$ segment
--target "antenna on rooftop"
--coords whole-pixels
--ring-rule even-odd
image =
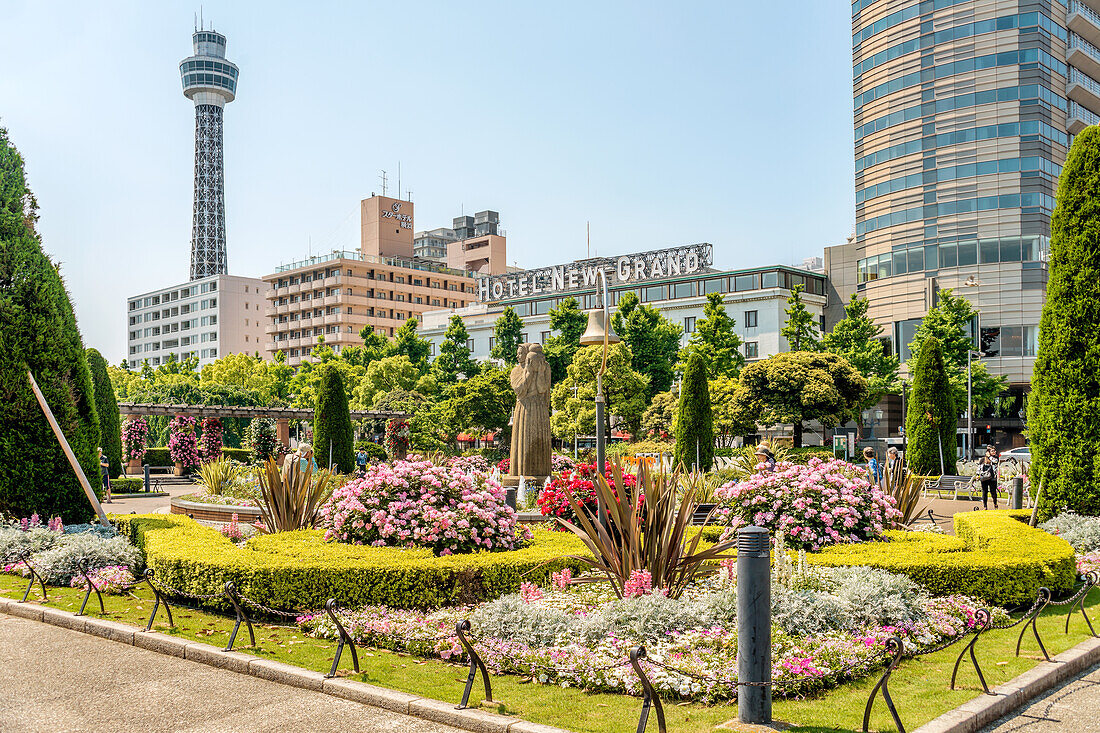
[[[401,182],[401,164],[399,160],[398,167],[398,187],[397,198],[401,200],[401,187],[402,189]]]
[[[381,170],[380,179],[383,197],[387,195],[387,175],[385,170]]]
[[[591,258],[590,233],[590,221],[586,221],[586,236],[587,258]]]

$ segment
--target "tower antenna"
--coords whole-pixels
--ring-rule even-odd
[[[586,234],[587,258],[591,258],[590,233],[590,221],[586,221]]]
[[[399,160],[398,165],[398,193],[397,198],[401,200],[401,190],[402,186],[401,179],[401,163]]]
[[[382,191],[382,195],[384,198],[387,194],[387,176],[385,170],[381,170],[380,179]]]

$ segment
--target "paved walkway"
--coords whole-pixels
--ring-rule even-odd
[[[172,657],[50,625],[0,614],[0,717],[0,730],[28,732],[106,731],[151,733],[163,731],[281,731],[455,733],[458,729],[313,692]]]
[[[116,499],[112,502],[103,504],[104,509],[107,513],[126,514],[133,512],[140,514],[155,513],[169,513],[170,499],[182,495],[195,493],[201,490],[196,484],[176,485],[164,487],[169,496],[133,496],[125,498]]]
[[[1031,702],[1024,707],[983,729],[981,733],[1058,733],[1069,731],[1080,733],[1100,730],[1100,666],[1096,666]]]

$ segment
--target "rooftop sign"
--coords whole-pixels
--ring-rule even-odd
[[[713,246],[708,242],[609,258],[594,258],[561,265],[478,279],[478,301],[488,302],[542,295],[553,295],[594,288],[599,282],[599,270],[604,270],[610,287],[696,273],[711,267],[713,260]]]

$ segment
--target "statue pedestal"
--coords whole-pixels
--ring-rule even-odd
[[[506,496],[506,504],[513,509],[517,509],[517,494],[521,479],[525,481],[525,489],[529,491],[533,490],[540,491],[547,477],[548,476],[527,476],[505,475],[501,477],[501,484],[505,488]]]

